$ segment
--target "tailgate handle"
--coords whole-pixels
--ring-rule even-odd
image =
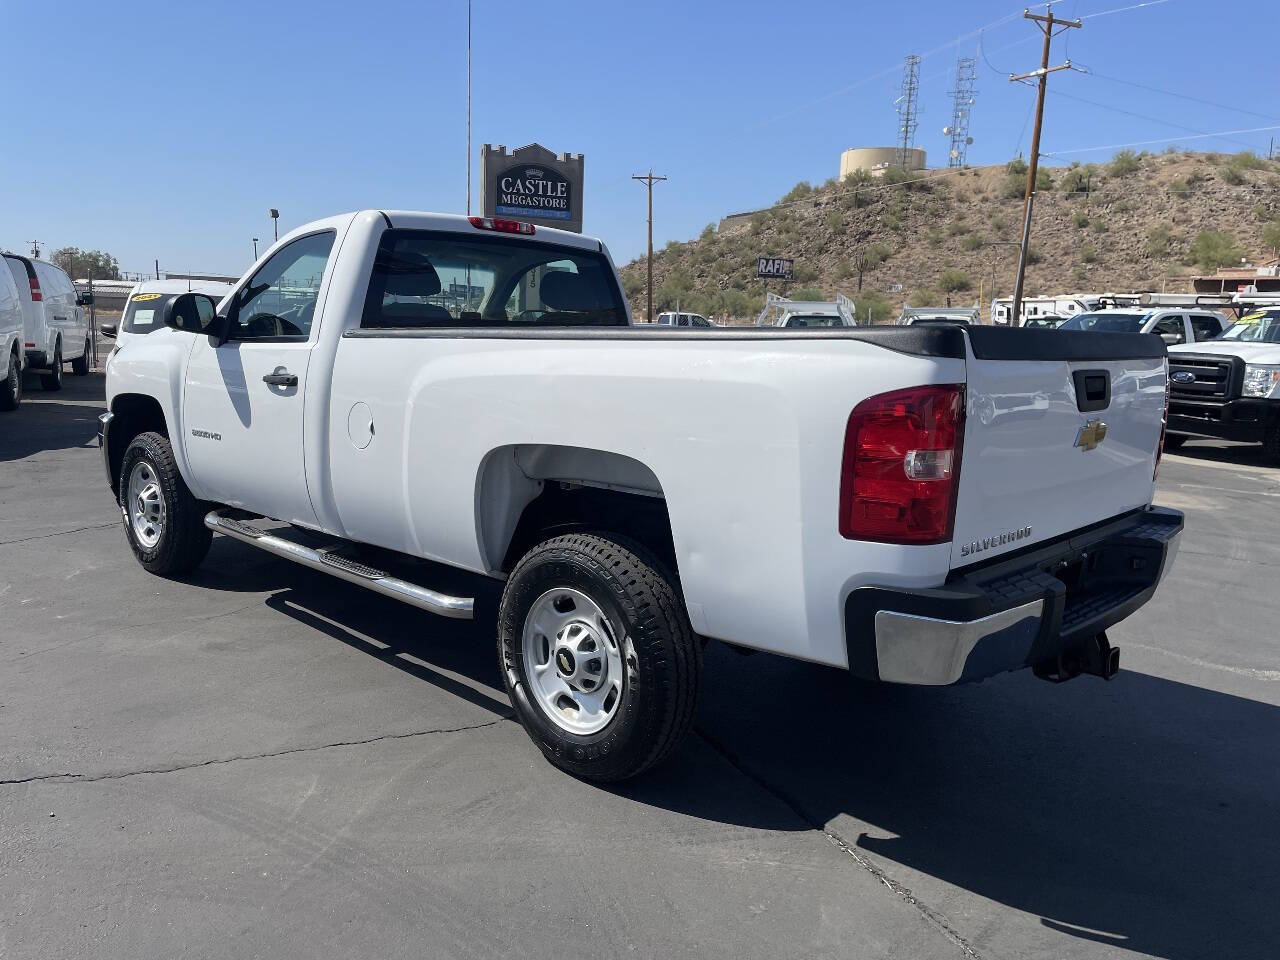
[[[1078,409],[1082,412],[1089,412],[1106,409],[1109,405],[1111,397],[1111,387],[1110,372],[1105,370],[1081,370],[1073,371],[1073,375]]]

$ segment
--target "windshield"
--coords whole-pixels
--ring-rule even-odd
[[[1062,330],[1086,330],[1100,332],[1117,332],[1140,333],[1147,318],[1147,313],[1084,313],[1076,316],[1062,323],[1058,328]]]
[[[795,314],[787,318],[785,327],[820,327],[843,326],[843,319],[837,315],[813,314]]]
[[[1265,342],[1280,343],[1280,309],[1276,309],[1244,315],[1224,333],[1215,339],[1220,340]]]
[[[600,253],[481,232],[472,234],[396,228],[383,232],[364,304],[363,327],[452,326],[483,327],[527,325],[554,326],[627,325],[627,313],[610,264]]]
[[[147,334],[160,327],[164,307],[179,294],[141,293],[131,297],[123,313],[121,328],[124,332],[139,334]]]

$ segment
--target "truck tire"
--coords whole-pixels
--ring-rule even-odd
[[[61,341],[59,339],[55,347],[49,372],[41,374],[41,383],[43,388],[48,391],[61,391],[63,378]]]
[[[9,361],[8,373],[4,381],[0,386],[0,411],[12,411],[17,409],[21,402],[23,383],[23,379],[18,352],[14,349]]]
[[[133,439],[123,455],[119,479],[120,505],[127,539],[140,564],[151,573],[167,576],[184,574],[198,566],[210,548],[212,533],[203,523],[204,510],[188,489],[176,465],[169,440],[158,432],[144,432]]]
[[[1269,465],[1280,466],[1280,420],[1275,420],[1268,426],[1263,443],[1263,458]]]
[[[702,649],[689,624],[678,589],[656,559],[640,545],[603,535],[570,534],[543,541],[523,556],[508,579],[499,605],[498,650],[504,682],[520,723],[551,763],[578,777],[598,781],[618,781],[635,776],[668,757],[692,726],[702,667]]]
[[[1175,451],[1181,448],[1190,437],[1182,434],[1167,433],[1165,437],[1164,448],[1167,451]]]
[[[81,356],[73,360],[71,364],[73,374],[77,376],[85,376],[89,374],[90,370],[90,363],[91,351],[90,342],[87,337],[84,343],[84,350]]]

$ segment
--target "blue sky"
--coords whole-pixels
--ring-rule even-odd
[[[0,82],[10,94],[0,134],[0,247],[26,249],[30,240],[110,250],[125,268],[241,272],[251,259],[251,237],[270,238],[269,206],[280,208],[282,229],[340,211],[369,207],[462,211],[465,197],[465,0],[406,2],[76,2],[0,0]],[[655,191],[655,243],[688,238],[725,213],[767,205],[800,180],[820,181],[837,173],[839,152],[849,146],[889,144],[895,137],[894,102],[904,55],[923,54],[918,144],[928,149],[930,166],[944,164],[954,59],[981,53],[970,163],[1002,162],[1029,145],[1033,90],[1010,84],[1005,74],[1038,66],[1040,37],[1014,0],[894,3],[619,0],[475,0],[473,30],[473,207],[479,209],[479,149],[484,141],[514,147],[530,142],[586,155],[585,232],[605,238],[620,263],[644,252],[646,195],[630,175],[652,169],[671,178]],[[1195,134],[1280,126],[1280,74],[1274,68],[1275,9],[1271,0],[1162,0],[1125,11],[1138,0],[1062,0],[1055,12],[1085,18],[1083,27],[1055,41],[1053,62],[1069,57],[1095,73],[1059,72],[1051,80],[1042,150],[1085,161],[1103,159],[1113,151],[1064,152],[1164,138],[1197,149],[1265,151],[1280,129],[1209,140]],[[17,108],[17,90],[39,107]],[[1219,47],[1197,47],[1203,35]]]

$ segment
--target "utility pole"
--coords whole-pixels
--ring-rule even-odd
[[[158,258],[155,261],[155,279],[158,280],[160,279],[159,275]]]
[[[1033,14],[1028,10],[1024,10],[1024,18],[1034,21],[1043,33],[1042,63],[1039,69],[1026,74],[1010,76],[1011,82],[1022,82],[1038,77],[1038,90],[1024,204],[1024,219],[1019,261],[1009,326],[1021,326],[1020,312],[1029,242],[1033,204],[1037,174],[1044,105],[1048,74],[1072,67],[1069,58],[1063,65],[1049,67],[1049,58],[1052,38],[1055,34],[1055,27],[1065,29],[1082,27],[1080,21],[1055,18],[1050,4],[1045,15]]]
[[[471,85],[472,7],[471,0],[468,0],[467,17],[467,120],[466,143],[467,156],[466,167],[466,213],[469,217],[471,210]],[[468,298],[470,286],[468,279]]]
[[[258,258],[258,251],[257,246],[259,238],[253,236],[252,240],[253,244],[253,253],[254,263]]]
[[[39,259],[41,255],[41,251],[39,245],[40,241],[36,240],[31,240],[31,254],[34,259]]]
[[[273,240],[278,240],[278,224],[279,212],[277,208],[269,208],[269,216],[273,221]]]
[[[647,183],[648,192],[648,222],[647,269],[647,303],[646,307],[647,315],[647,322],[654,323],[653,288],[653,186],[655,182],[667,181],[667,176],[655,176],[650,168],[648,175],[634,175],[631,179]]]

